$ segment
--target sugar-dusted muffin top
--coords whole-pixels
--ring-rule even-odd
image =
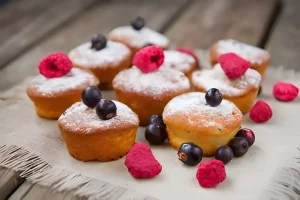
[[[270,59],[270,55],[269,52],[263,49],[244,43],[235,40],[229,39],[224,39],[226,40],[221,40],[216,43],[215,45],[215,49],[218,55],[222,55],[221,54],[233,52],[247,60],[253,64],[257,64],[259,65],[265,62]]]
[[[71,68],[73,69],[67,74],[61,77],[55,78],[47,78],[42,75],[39,75],[34,78],[33,79],[29,85],[27,89],[27,90],[31,95],[40,96],[52,96],[63,95],[64,92],[75,89],[83,89],[89,86],[96,86],[99,84],[99,80],[92,74],[86,71],[79,69],[75,68]]]
[[[69,57],[75,65],[79,65],[80,67],[93,68],[101,68],[114,67],[118,67],[120,63],[127,59],[131,56],[131,52],[129,48],[125,45],[121,43],[112,41],[107,41],[107,43],[106,47],[102,49],[97,51],[97,50],[91,48],[91,42],[88,42],[77,47],[70,51],[69,56]]]
[[[111,131],[123,130],[129,128],[138,127],[139,123],[138,117],[129,107],[122,103],[117,101],[113,101],[117,107],[117,111],[116,116],[108,120],[104,120],[100,119],[96,113],[95,109],[91,109],[81,102],[78,102],[74,104],[69,108],[59,117],[58,122],[59,126],[64,129],[75,134],[87,134],[98,133],[102,131],[106,131],[113,130]],[[108,132],[103,132],[104,135]]]
[[[196,65],[196,61],[192,56],[188,55],[188,54],[173,50],[165,50],[164,53],[165,56],[163,66],[168,66],[184,73],[190,72]]]
[[[179,92],[189,90],[190,86],[189,80],[183,73],[168,67],[161,67],[157,70],[153,72],[148,73],[144,73],[139,69],[134,66],[132,68],[121,71],[113,80],[113,86],[115,89],[119,89],[124,91],[143,94],[148,96],[152,96],[155,98],[165,93],[173,94]]]
[[[113,29],[110,33],[108,37],[118,41],[124,41],[128,46],[139,49],[143,47],[147,44],[149,43],[157,45],[163,48],[163,47],[167,47],[169,44],[169,39],[163,35],[146,27],[144,27],[140,30],[136,30],[130,26],[124,26]]]
[[[195,87],[202,88],[202,89],[207,90],[211,88],[215,88],[219,89],[222,94],[230,97],[231,96],[240,96],[250,91],[253,87],[258,88],[260,85],[261,80],[261,76],[256,70],[250,69],[247,70],[244,75],[243,75],[239,78],[234,80],[230,80],[226,75],[222,69],[219,63],[212,68],[213,69],[208,69],[200,71],[195,71],[192,75],[192,83]]]
[[[236,106],[232,102],[223,99],[220,105],[213,107],[207,104],[205,98],[205,93],[197,92],[191,92],[184,94],[180,95],[174,98],[168,103],[164,109],[163,115],[163,119],[168,121],[172,119],[183,120],[188,120],[191,126],[208,127],[212,126],[228,124],[232,123],[241,122],[242,114]]]

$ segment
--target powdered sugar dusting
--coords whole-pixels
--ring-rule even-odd
[[[192,84],[199,87],[203,88],[207,90],[211,88],[215,88],[219,89],[222,94],[228,96],[237,96],[242,95],[245,93],[245,89],[249,86],[253,86],[257,88],[259,87],[261,79],[261,75],[255,70],[251,69],[248,69],[245,74],[240,77],[240,78],[233,80],[228,79],[228,78],[222,69],[220,65],[221,64],[216,64],[212,69],[208,69],[194,72],[192,76]]]
[[[270,55],[267,51],[257,47],[244,43],[234,40],[229,39],[225,40],[220,40],[217,44],[217,48],[216,50],[219,55],[226,53],[232,52],[235,53],[240,56],[249,61],[253,64],[261,64],[267,60],[270,59]]]
[[[193,65],[195,65],[196,61],[193,57],[185,53],[179,52],[180,51],[169,50],[165,50],[164,53],[165,57],[164,61],[163,66],[167,66],[175,69],[184,73],[186,73],[190,71]]]
[[[34,88],[43,95],[52,95],[52,94],[57,92],[64,91],[81,86],[82,84],[86,84],[86,86],[95,86],[99,84],[99,82],[95,76],[90,73],[80,69],[74,68],[72,68],[72,69],[69,73],[64,76],[56,78],[51,78],[49,79],[41,75],[36,76],[32,81],[29,87]]]
[[[104,120],[100,119],[96,113],[95,109],[89,108],[81,102],[74,103],[70,108],[68,108],[65,112],[58,120],[59,124],[63,124],[64,128],[71,130],[75,132],[79,132],[83,134],[88,134],[96,129],[108,130],[106,129],[119,129],[117,128],[126,124],[130,124],[138,126],[139,122],[138,116],[126,105],[117,101],[113,101],[117,107],[117,115],[109,120]]]
[[[144,27],[140,30],[136,30],[134,29],[130,26],[124,26],[116,28],[110,32],[109,36],[120,39],[125,38],[129,41],[130,41],[131,46],[137,48],[141,48],[148,43],[150,43],[163,47],[167,47],[169,44],[169,40],[163,35],[146,27]]]
[[[206,103],[205,97],[205,93],[197,92],[191,92],[176,97],[171,100],[166,106],[163,113],[163,118],[164,118],[176,115],[191,116],[191,115],[208,116],[205,118],[212,119],[211,121],[203,121],[204,124],[200,124],[203,125],[210,126],[214,126],[215,122],[213,121],[214,117],[218,116],[222,116],[227,117],[233,115],[233,111],[236,106],[231,102],[223,99],[220,105],[215,107],[212,107]]]
[[[129,48],[125,45],[121,43],[111,41],[107,41],[107,45],[105,48],[98,51],[94,49],[91,49],[91,42],[88,42],[79,46],[74,49],[70,51],[69,56],[73,63],[75,63],[83,67],[90,68],[96,68],[94,67],[100,68],[111,67],[115,67],[119,66],[119,63],[123,61],[129,57],[131,53]]]
[[[116,88],[130,92],[135,92],[150,95],[159,95],[167,92],[182,91],[190,89],[190,84],[188,79],[183,73],[168,67],[161,67],[157,70],[153,72],[148,73],[144,73],[136,67],[134,65],[132,68],[121,71],[118,75],[114,78],[113,83],[114,88]]]

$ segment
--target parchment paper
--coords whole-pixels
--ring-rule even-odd
[[[244,200],[265,199],[296,199],[298,194],[296,188],[300,188],[296,183],[295,175],[284,174],[290,166],[297,172],[299,165],[293,159],[300,154],[297,148],[300,142],[299,121],[300,99],[287,103],[276,101],[272,94],[272,85],[278,81],[289,81],[300,87],[300,75],[292,71],[285,71],[281,68],[274,68],[270,67],[263,83],[262,94],[257,98],[268,102],[274,112],[271,120],[263,124],[255,124],[245,115],[243,122],[243,127],[251,128],[256,136],[256,141],[244,157],[236,158],[226,166],[227,179],[215,188],[205,189],[200,187],[195,177],[197,168],[184,166],[177,158],[177,151],[167,144],[160,146],[151,146],[154,154],[163,167],[162,173],[155,178],[146,180],[139,180],[132,178],[124,164],[124,158],[117,161],[105,163],[95,162],[86,163],[75,160],[69,155],[63,140],[60,134],[55,120],[45,120],[36,116],[32,103],[26,95],[25,90],[29,79],[20,85],[5,92],[0,95],[0,145],[15,145],[21,147],[38,156],[54,168],[77,173],[85,176],[104,181],[161,199],[234,199]],[[146,142],[143,135],[145,129],[141,127],[138,133],[137,141]],[[115,99],[113,90],[103,93],[105,98]],[[284,191],[277,193],[282,186]],[[204,161],[212,158],[203,158]]]

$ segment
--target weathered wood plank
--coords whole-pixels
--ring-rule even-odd
[[[122,1],[110,1],[94,7],[94,8],[83,14],[71,23],[62,27],[60,31],[50,37],[11,63],[1,70],[0,77],[0,90],[4,90],[23,80],[27,76],[36,74],[37,65],[41,58],[50,53],[56,51],[68,52],[72,48],[90,39],[91,35],[100,32],[107,34],[111,29],[121,25],[126,25],[132,17],[138,15],[143,16],[146,20],[147,26],[153,29],[158,30],[165,26],[165,25],[177,12],[184,5],[190,1],[188,0],[173,0],[171,5],[169,0],[160,1],[158,0],[153,1],[141,0]]]
[[[263,39],[271,17],[277,5],[276,0],[221,0],[223,1],[215,0],[203,0],[201,1],[195,1],[195,4],[191,5],[189,8],[174,25],[166,31],[166,35],[176,44],[180,46],[185,46],[197,48],[207,48],[219,39],[230,38],[249,43],[258,46]]]
[[[274,27],[271,35],[267,44],[267,49],[270,51],[272,58],[271,60],[273,65],[284,65],[285,68],[290,69],[295,69],[300,70],[300,11],[299,13],[300,5],[300,0],[283,0],[283,8],[278,20]]]
[[[24,182],[24,179],[20,178],[18,173],[8,169],[0,167],[0,200],[5,199],[12,192]]]
[[[0,67],[4,65],[23,52],[29,47],[49,33],[57,28],[62,24],[69,20],[81,11],[94,4],[97,0],[72,0],[58,1],[60,0],[47,1],[43,0],[39,1],[33,0],[32,4],[27,1],[22,0],[11,3],[13,5],[4,6],[0,11],[0,26],[1,30],[0,39]]]

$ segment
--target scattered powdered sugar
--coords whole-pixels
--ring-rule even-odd
[[[222,40],[218,41],[216,50],[219,55],[226,53],[232,52],[235,53],[240,56],[249,61],[253,64],[261,64],[265,61],[269,59],[270,59],[270,55],[267,51],[257,47],[231,39],[226,39],[228,40]]]
[[[85,83],[89,86],[94,86],[98,85],[99,81],[97,80],[95,76],[90,73],[80,69],[76,68],[72,68],[70,72],[64,76],[56,78],[47,78],[42,75],[39,75],[34,78],[31,83],[29,87],[36,88],[38,92],[42,93],[42,95],[50,95],[54,93],[78,87]]]
[[[240,78],[233,80],[228,79],[228,78],[222,69],[219,63],[212,68],[213,69],[208,69],[194,72],[192,76],[192,81],[193,85],[203,88],[207,90],[211,88],[215,88],[219,89],[222,94],[228,96],[237,96],[242,95],[245,93],[245,89],[250,85],[255,87],[258,88],[260,84],[261,79],[261,75],[255,70],[249,68]]]
[[[180,51],[169,50],[165,50],[164,53],[165,57],[164,61],[163,66],[168,66],[175,69],[180,71],[184,73],[186,73],[190,71],[192,67],[192,65],[195,65],[196,61],[193,57],[185,53],[179,52]]]
[[[122,71],[114,78],[113,83],[114,88],[116,88],[130,92],[134,92],[141,93],[148,95],[160,95],[166,92],[170,92],[181,91],[186,90],[190,88],[190,83],[187,77],[183,73],[168,67],[161,67],[157,70],[153,72],[148,73],[144,73],[139,69],[135,65],[131,68]]]
[[[97,67],[98,68],[112,66],[116,67],[120,64],[119,63],[130,57],[131,53],[130,49],[125,45],[119,42],[107,41],[107,43],[106,47],[98,51],[90,48],[91,46],[91,42],[88,42],[79,46],[74,49],[70,51],[69,56],[73,63],[75,63],[81,66],[82,67],[93,68]]]
[[[131,45],[130,46],[137,48],[141,48],[148,43],[150,43],[163,47],[167,47],[169,44],[169,40],[163,35],[146,27],[144,27],[140,30],[136,30],[130,26],[124,26],[116,28],[115,29],[111,31],[109,35],[112,37],[120,39],[126,38]]]
[[[139,122],[138,116],[126,105],[117,101],[113,101],[117,107],[117,115],[109,120],[104,120],[100,119],[96,113],[95,109],[92,109],[88,107],[81,102],[74,103],[70,108],[68,108],[65,112],[58,120],[59,124],[63,124],[64,128],[75,131],[79,131],[83,134],[88,134],[96,129],[104,129],[102,130],[111,129],[116,129],[123,125],[130,124],[138,126]]]
[[[207,104],[205,98],[205,93],[197,92],[191,92],[176,97],[171,100],[166,106],[163,113],[163,118],[170,116],[179,115],[189,116],[193,114],[194,115],[202,115],[209,116],[209,118],[212,118],[216,116],[222,116],[226,117],[232,115],[233,111],[233,109],[237,107],[231,102],[223,99],[220,105],[215,107],[213,107]],[[215,123],[212,121],[207,125],[212,125]]]

